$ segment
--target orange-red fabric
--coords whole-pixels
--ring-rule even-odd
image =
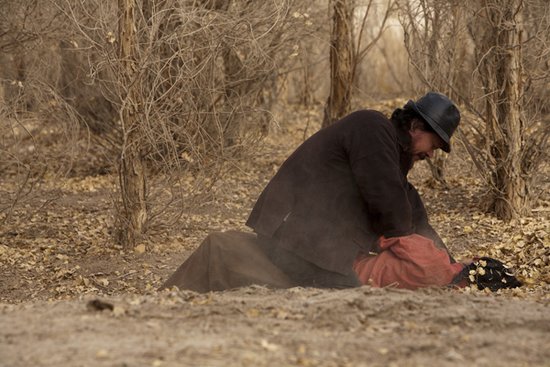
[[[353,266],[355,272],[362,283],[377,287],[394,286],[399,288],[412,289],[431,286],[441,286],[448,285],[464,266],[459,263],[451,263],[448,253],[444,250],[437,248],[432,240],[417,234],[405,236],[388,238],[380,237],[379,246],[382,251],[378,255],[358,254]]]

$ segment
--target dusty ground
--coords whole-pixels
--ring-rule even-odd
[[[244,221],[257,195],[285,157],[302,139],[316,129],[317,115],[304,113],[296,126],[284,125],[260,148],[252,160],[243,163],[220,181],[200,206],[193,208],[175,229],[154,231],[142,247],[124,249],[114,244],[110,236],[112,176],[87,177],[81,176],[46,183],[37,189],[37,198],[56,196],[38,211],[32,201],[12,214],[14,219],[0,227],[0,366],[309,366],[394,366],[459,365],[550,366],[549,257],[549,201],[543,196],[532,215],[510,223],[504,223],[478,210],[483,187],[466,155],[457,143],[449,163],[448,188],[431,184],[425,164],[416,168],[411,178],[423,195],[434,225],[457,258],[488,254],[504,260],[514,267],[527,285],[520,289],[492,294],[435,289],[415,292],[364,288],[342,291],[308,289],[272,290],[256,287],[204,295],[171,291],[159,293],[154,291],[200,242],[209,231],[244,228]],[[114,307],[101,311],[86,305],[96,298]],[[12,183],[4,176],[0,189],[9,191]]]
[[[251,288],[205,295],[188,292],[175,292],[158,295],[128,295],[107,298],[115,310],[93,311],[86,307],[87,299],[0,306],[0,318],[2,325],[0,351],[3,366],[331,366],[448,366],[459,365],[514,366],[547,366],[550,360],[550,327],[547,303],[480,295],[468,295],[439,290],[414,292],[365,288],[337,291],[309,289],[294,289],[279,291]]]

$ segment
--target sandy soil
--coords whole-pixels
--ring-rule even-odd
[[[364,287],[356,289],[335,291],[297,288],[281,291],[254,287],[239,290],[202,295],[191,292],[167,292],[155,295],[129,295],[101,299],[115,308],[99,311],[88,305],[93,298],[67,301],[39,302],[22,305],[0,305],[0,353],[2,366],[286,366],[443,366],[466,365],[489,366],[548,366],[550,362],[550,328],[548,303],[514,299],[505,299],[481,294],[471,295],[445,290],[405,291]]]
[[[543,197],[532,215],[506,224],[479,210],[483,188],[472,164],[457,143],[448,163],[447,188],[431,182],[428,168],[424,163],[413,170],[411,178],[423,196],[432,222],[455,256],[490,255],[508,262],[525,282],[525,287],[494,294],[441,289],[432,289],[414,292],[364,287],[342,291],[310,289],[271,290],[255,287],[202,295],[190,292],[168,291],[159,293],[155,291],[210,231],[241,229],[255,198],[285,157],[309,134],[317,128],[307,121],[320,121],[320,116],[306,115],[299,119],[303,124],[292,127],[284,126],[258,150],[258,154],[234,172],[223,177],[202,204],[188,211],[175,228],[152,230],[143,245],[130,250],[114,244],[111,236],[112,218],[110,199],[115,178],[106,176],[73,177],[45,183],[34,191],[33,196],[0,227],[0,367],[52,366],[483,366],[550,366],[550,282],[549,199]],[[2,177],[0,191],[14,190],[9,177]],[[88,304],[100,299],[108,309],[100,311]]]

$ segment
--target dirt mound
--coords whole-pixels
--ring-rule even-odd
[[[0,305],[0,366],[287,366],[421,366],[486,365],[491,366],[546,365],[550,359],[550,328],[548,303],[498,297],[481,294],[463,294],[450,290],[432,289],[414,292],[366,287],[339,291],[297,288],[274,291],[259,287],[207,294],[173,291],[147,295],[132,295],[101,299],[113,308],[100,311],[90,305],[91,297],[79,300],[31,303],[20,305]]]

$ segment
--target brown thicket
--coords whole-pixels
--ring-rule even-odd
[[[537,171],[547,152],[548,125],[544,125],[536,111],[541,107],[533,105],[533,97],[541,90],[536,86],[549,87],[550,73],[542,71],[535,59],[545,58],[549,50],[548,10],[526,17],[526,7],[536,6],[537,2],[531,3],[527,0],[514,0],[500,1],[488,0],[472,6],[475,23],[469,24],[470,33],[475,44],[476,75],[480,81],[484,95],[481,97],[486,139],[486,166],[489,170],[488,181],[492,187],[487,207],[501,218],[508,220],[529,213],[534,194],[530,190],[532,179],[539,179]],[[532,27],[530,35],[525,32],[525,24],[534,23],[539,27]]]
[[[0,219],[2,223],[10,219],[15,209],[31,200],[38,204],[34,208],[39,208],[52,199],[33,195],[33,189],[40,184],[47,170],[47,159],[54,158],[70,167],[72,150],[68,148],[63,155],[57,155],[56,152],[40,145],[35,139],[37,135],[51,129],[49,114],[60,96],[48,86],[59,74],[59,70],[49,65],[48,61],[56,60],[55,53],[51,51],[51,47],[62,32],[62,28],[59,20],[60,14],[54,9],[43,7],[43,2],[39,0],[20,1],[16,0],[1,0],[0,5],[0,173],[3,177],[13,176],[15,178],[10,185],[3,186],[0,192]],[[64,138],[73,141],[78,132],[69,124],[64,126]]]
[[[90,154],[78,163],[102,164],[95,173],[119,173],[116,231],[122,241],[130,245],[137,242],[151,224],[170,223],[177,220],[188,194],[178,191],[178,179],[187,172],[195,176],[198,189],[205,193],[222,170],[268,132],[272,120],[271,107],[277,102],[278,80],[295,62],[296,45],[306,41],[312,27],[307,21],[307,7],[295,1],[269,1],[260,3],[238,0],[221,2],[180,0],[120,2],[58,1],[44,2],[27,0],[21,7],[33,7],[42,14],[56,14],[51,20],[60,31],[49,38],[52,44],[44,45],[44,34],[29,47],[51,49],[55,57],[46,61],[55,72],[50,80],[42,80],[40,87],[48,94],[36,103],[36,120],[44,118],[47,106],[51,119],[48,132],[57,131],[60,135],[51,143],[62,145],[64,150],[73,149],[64,135],[79,135]],[[30,84],[30,77],[4,76],[4,86],[13,84],[23,97],[29,97],[19,86]],[[10,37],[22,40],[16,33],[25,28],[23,34],[37,34],[21,20],[10,29]],[[29,129],[27,120],[18,130],[19,135],[27,130],[27,139],[41,138],[40,131]],[[2,103],[3,117],[16,104]],[[143,175],[136,185],[129,182],[127,177]],[[61,161],[43,161],[48,169]],[[13,195],[2,208],[8,210],[13,203]],[[20,141],[12,140],[9,144],[17,150]],[[130,215],[133,206],[139,208],[137,216]],[[128,236],[131,228],[136,230],[135,235]],[[28,105],[19,110],[29,113]],[[9,128],[5,119],[1,128]],[[13,165],[19,155],[14,154]],[[86,127],[79,131],[73,127]]]
[[[354,52],[353,39],[353,1],[349,0],[333,0],[330,2],[332,10],[332,27],[330,47],[330,89],[325,108],[323,122],[322,126],[325,127],[331,124],[348,113],[351,106],[351,94],[353,82],[353,56]]]
[[[413,76],[419,80],[415,94],[422,95],[427,89],[438,91],[447,95],[457,102],[461,102],[460,96],[454,91],[459,91],[467,96],[470,92],[468,80],[463,76],[467,72],[469,47],[470,41],[465,30],[466,21],[464,8],[458,2],[435,0],[420,0],[418,1],[400,1],[399,6],[399,19],[404,31],[404,43],[409,56],[409,61],[413,71]],[[437,151],[429,162],[433,180],[443,186],[447,186],[445,179],[445,166],[446,154]]]
[[[162,210],[180,200],[181,194],[175,190],[180,173],[191,170],[204,176],[217,176],[224,165],[268,131],[273,90],[277,74],[287,63],[293,48],[287,46],[298,40],[306,27],[303,21],[292,14],[301,10],[290,1],[254,3],[247,1],[228,1],[224,2],[167,0],[158,2],[119,2],[120,18],[118,32],[115,26],[117,12],[105,5],[90,8],[88,3],[63,2],[60,6],[73,21],[88,52],[98,56],[89,66],[108,103],[114,106],[116,124],[104,140],[112,141],[118,167],[120,192],[118,226],[121,241],[130,246],[135,245],[146,230],[150,219],[158,217]],[[178,216],[172,211],[165,211],[173,217]]]
[[[350,112],[352,105],[352,98],[355,87],[362,88],[357,83],[357,73],[361,70],[359,66],[379,40],[387,29],[387,22],[393,12],[394,4],[392,0],[387,1],[382,14],[376,14],[374,9],[379,5],[377,1],[369,0],[364,2],[348,0],[330,0],[330,6],[332,13],[331,33],[329,54],[330,64],[330,88],[324,110],[323,127],[330,125]],[[367,20],[377,15],[381,20],[373,33],[366,37]],[[354,21],[357,16],[361,22]],[[368,40],[365,45],[361,42]]]
[[[541,191],[539,186],[533,183],[543,179],[538,168],[548,160],[548,104],[542,100],[541,96],[547,95],[550,75],[546,61],[549,50],[549,9],[540,0],[476,1],[460,3],[446,0],[401,1],[401,19],[405,32],[405,41],[415,76],[422,82],[423,88],[441,91],[449,95],[474,115],[475,119],[465,119],[462,126],[462,139],[489,188],[485,206],[500,218],[508,220],[528,213]],[[443,164],[434,161],[434,176],[441,181]]]
[[[482,167],[490,190],[486,205],[500,218],[508,220],[528,213],[544,186],[538,185],[544,178],[544,170],[540,170],[541,165],[548,163],[548,104],[539,97],[547,92],[550,82],[550,72],[547,65],[547,56],[550,49],[550,13],[547,5],[537,0],[516,0],[498,1],[488,0],[481,3],[474,2],[471,6],[471,19],[468,28],[475,45],[475,67],[472,79],[479,81],[476,102],[484,122],[484,143],[478,164]]]
[[[273,116],[280,116],[289,103],[301,104],[318,110],[326,100],[325,120],[330,123],[354,108],[367,107],[371,99],[419,96],[429,89],[446,93],[463,107],[465,117],[459,134],[491,191],[487,205],[504,219],[525,213],[541,190],[539,168],[547,158],[549,75],[548,61],[550,17],[545,0],[472,1],[430,0],[399,1],[401,31],[392,17],[395,1],[365,1],[328,0],[312,5],[302,0],[265,1],[235,0],[137,0],[125,2],[50,0],[0,1],[1,154],[0,169],[7,174],[17,174],[19,184],[5,190],[0,197],[2,220],[42,181],[43,175],[118,174],[115,224],[121,241],[134,245],[151,226],[170,225],[179,219],[192,196],[179,190],[179,179],[186,173],[194,177],[201,192],[206,192],[217,176],[271,129]],[[444,165],[439,156],[433,163],[434,176],[444,184]],[[404,51],[399,48],[403,35],[409,57],[410,75],[406,74]],[[127,180],[132,175],[141,176],[134,185]],[[130,228],[137,232],[128,239]],[[53,198],[39,198],[42,204]]]

